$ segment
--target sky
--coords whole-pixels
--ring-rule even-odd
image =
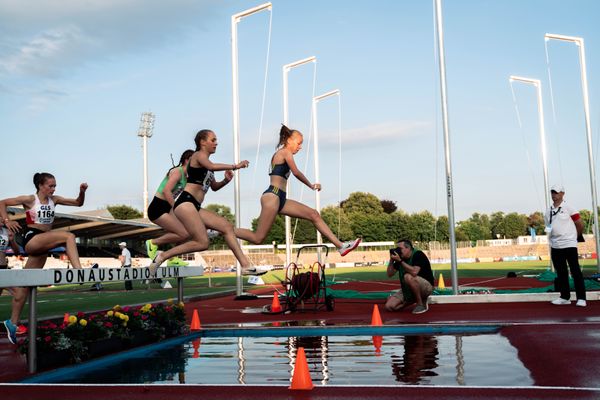
[[[194,135],[201,128],[215,131],[220,142],[212,161],[234,163],[232,95],[231,16],[263,3],[245,0],[84,0],[0,0],[0,123],[2,158],[0,198],[33,193],[32,175],[36,172],[51,172],[57,177],[57,195],[76,198],[81,181],[89,184],[84,210],[93,210],[120,203],[143,209],[143,152],[138,131],[142,111],[155,113],[153,136],[148,141],[148,190],[150,199],[172,162],[193,145]],[[295,161],[314,183],[314,121],[317,125],[322,206],[333,205],[360,190],[397,203],[398,208],[410,213],[427,210],[438,216],[447,214],[445,158],[438,63],[432,0],[375,0],[368,3],[343,0],[272,0],[273,9],[244,18],[238,25],[240,139],[241,159],[250,160],[250,168],[240,171],[240,215],[244,227],[260,213],[260,194],[268,187],[268,166],[283,118],[283,65],[314,55],[318,62],[296,68],[289,73],[289,126],[304,132],[304,146]],[[532,85],[514,84],[514,101],[508,77],[512,74],[541,80],[550,185],[558,182],[566,187],[566,200],[577,209],[592,209],[592,200],[578,48],[573,44],[549,41],[546,64],[545,32],[584,38],[589,86],[592,150],[598,158],[600,31],[600,3],[594,0],[489,0],[448,0],[442,1],[454,210],[457,222],[475,213],[508,212],[531,213],[544,208],[544,184],[536,92]],[[234,206],[234,183],[206,197],[205,202]],[[315,195],[295,179],[288,196],[315,207]],[[338,88],[341,96],[320,101],[316,121],[311,118],[311,98]],[[64,207],[61,212],[79,211]]]

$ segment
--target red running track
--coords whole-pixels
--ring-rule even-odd
[[[203,326],[258,322],[325,320],[329,324],[370,324],[373,304],[378,304],[384,324],[439,323],[489,323],[508,324],[500,331],[516,349],[520,360],[529,371],[536,388],[496,388],[417,386],[379,387],[337,387],[317,386],[313,390],[304,392],[291,391],[284,387],[246,386],[229,386],[225,387],[185,385],[165,386],[161,385],[135,386],[80,386],[0,385],[1,399],[128,399],[155,399],[174,398],[181,400],[194,398],[217,399],[344,399],[481,399],[600,399],[600,333],[600,301],[589,301],[586,308],[571,306],[553,306],[547,302],[464,304],[434,304],[426,314],[414,315],[407,311],[392,313],[383,310],[383,301],[337,300],[334,312],[310,311],[285,315],[269,315],[258,313],[243,313],[242,310],[256,310],[272,301],[268,298],[238,301],[231,296],[206,300],[189,302],[186,306],[188,319],[197,308]],[[13,382],[27,375],[24,357],[14,353],[14,348],[3,336],[0,340],[0,360],[3,366],[0,372],[0,382]],[[370,285],[359,285],[363,290],[389,290]]]

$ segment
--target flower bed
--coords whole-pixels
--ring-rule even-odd
[[[110,310],[103,312],[87,314],[80,312],[67,318],[60,324],[53,321],[42,321],[38,323],[36,340],[37,346],[39,368],[44,369],[72,363],[76,363],[110,353],[180,335],[187,332],[184,307],[183,303],[175,304],[171,301],[166,303],[148,304],[143,306],[127,307],[121,307],[117,305]],[[28,338],[19,344],[20,353],[27,353]]]

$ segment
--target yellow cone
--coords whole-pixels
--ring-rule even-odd
[[[443,276],[441,272],[440,271],[438,282],[438,289],[445,289],[445,284]]]

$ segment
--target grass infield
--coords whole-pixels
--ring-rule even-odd
[[[146,285],[141,281],[133,281],[133,291],[124,291],[124,282],[106,283],[103,291],[91,291],[91,285],[63,285],[54,287],[38,288],[38,317],[43,318],[61,316],[66,312],[71,313],[104,310],[111,308],[115,305],[130,305],[164,301],[177,298],[176,280],[170,280],[173,289],[163,289],[157,284]],[[487,277],[491,278],[504,277],[510,270],[520,275],[533,275],[541,273],[548,268],[548,261],[527,261],[525,262],[513,262],[458,264],[458,278]],[[236,282],[235,273],[214,273],[210,278],[211,288],[208,276],[185,278],[184,283],[184,296],[206,295],[220,292],[227,293],[235,292]],[[326,269],[327,278],[339,281],[397,281],[397,277],[387,278],[386,267],[382,265],[378,266]],[[0,319],[9,318],[12,298],[5,290],[0,298]],[[276,285],[284,278],[284,271],[278,270],[261,276],[265,284]],[[584,276],[598,273],[596,260],[581,260]],[[441,271],[449,280],[451,265],[447,264],[434,264],[432,267],[436,278]],[[26,319],[28,311],[27,305],[21,315],[21,319]],[[246,285],[247,280],[244,276],[244,288],[253,287]]]

